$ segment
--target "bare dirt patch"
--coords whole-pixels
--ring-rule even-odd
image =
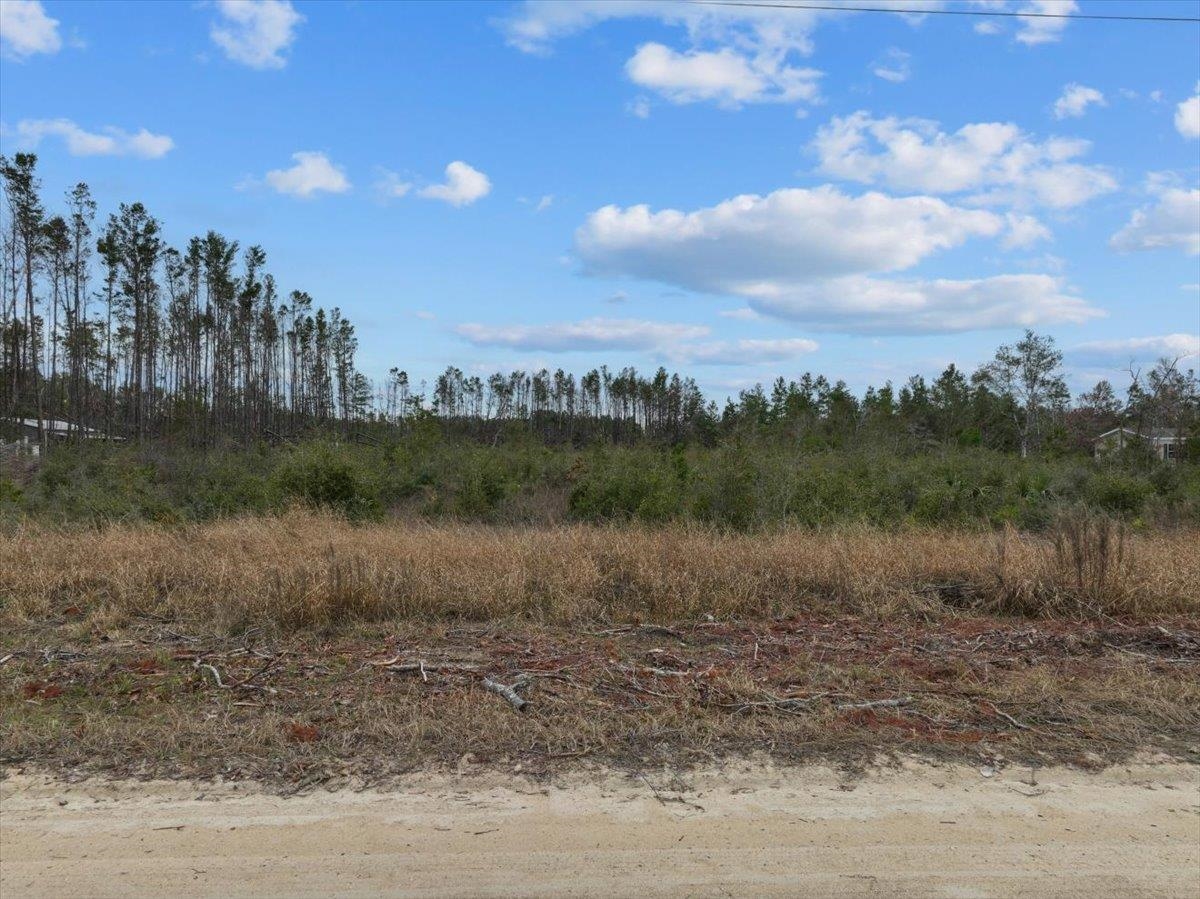
[[[597,769],[547,782],[512,776],[418,773],[398,780],[385,792],[319,791],[289,798],[263,793],[250,784],[89,780],[75,784],[18,774],[2,783],[4,844],[0,891],[9,896],[37,897],[498,896],[641,896],[807,895],[1148,897],[1192,895],[1200,868],[1200,770],[1194,766],[1136,764],[1096,774],[1058,768],[999,771],[954,765],[903,764],[847,781],[842,771],[816,766],[778,768],[744,762],[685,773],[658,769],[639,775]]]

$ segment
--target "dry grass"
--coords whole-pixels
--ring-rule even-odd
[[[851,614],[882,618],[935,616],[955,607],[1034,616],[1119,616],[1138,619],[1200,612],[1200,535],[1190,531],[1130,535],[1102,519],[1065,519],[1049,537],[928,531],[885,532],[868,530],[732,535],[693,529],[652,530],[574,526],[534,529],[501,529],[463,525],[351,525],[332,517],[296,512],[276,518],[241,519],[188,528],[114,527],[98,531],[57,531],[31,526],[0,539],[0,599],[10,624],[70,614],[119,627],[137,615],[213,624],[229,632],[270,624],[285,629],[342,625],[358,621],[523,619],[550,624],[776,617],[785,614]]]
[[[1195,736],[1200,730],[1200,632],[1195,619],[1159,626],[1020,621],[964,616],[936,624],[794,617],[769,621],[587,629],[563,626],[408,623],[386,630],[376,624],[333,639],[203,637],[143,621],[121,639],[71,643],[64,624],[7,635],[13,644],[0,678],[0,763],[68,773],[100,772],[142,776],[259,778],[291,788],[348,778],[370,782],[426,765],[482,764],[538,772],[586,760],[638,768],[682,766],[762,752],[784,763],[820,757],[856,766],[880,754],[907,753],[998,764],[1101,764],[1147,750],[1200,762]],[[485,676],[520,688],[528,704],[521,713],[483,686]]]
[[[474,526],[352,525],[335,518],[296,512],[278,518],[234,520],[193,528],[115,527],[97,531],[26,529],[0,538],[0,762],[63,771],[262,778],[294,787],[346,777],[377,781],[404,770],[463,759],[542,770],[581,759],[639,766],[697,762],[758,751],[791,761],[817,756],[858,763],[882,751],[974,759],[1099,763],[1149,748],[1196,761],[1200,711],[1200,564],[1196,533],[1129,534],[1104,519],[1067,517],[1047,536],[868,530],[732,535],[701,530],[568,527],[507,530]],[[522,687],[530,706],[521,713],[482,686],[485,677]]]

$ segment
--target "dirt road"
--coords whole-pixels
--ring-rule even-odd
[[[1200,890],[1200,766],[1130,765],[1095,774],[1063,769],[980,769],[911,764],[852,780],[826,767],[772,769],[750,764],[677,778],[661,772],[639,779],[621,774],[575,775],[549,786],[510,774],[411,776],[386,793],[340,791],[281,798],[244,786],[90,781],[68,786],[45,778],[10,773],[0,792],[0,892],[8,899],[21,897],[612,896],[1088,896],[1196,896]]]

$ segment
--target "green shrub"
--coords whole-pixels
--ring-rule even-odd
[[[297,498],[313,506],[334,509],[353,519],[376,515],[380,508],[378,486],[368,474],[347,455],[327,446],[318,445],[299,448],[276,472],[276,483],[285,495]]]
[[[1135,516],[1141,514],[1147,498],[1152,492],[1152,487],[1146,479],[1116,471],[1104,471],[1099,473],[1089,482],[1086,492],[1087,503],[1092,507],[1122,516]]]

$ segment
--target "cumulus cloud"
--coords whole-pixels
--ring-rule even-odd
[[[998,12],[1021,13],[1026,15],[1010,21],[1017,22],[1017,31],[1013,36],[1016,41],[1031,46],[1057,42],[1061,40],[1071,19],[1056,16],[1069,16],[1080,11],[1076,0],[1025,0],[1021,2],[1014,0],[969,0],[973,5]],[[991,36],[1005,34],[1007,30],[998,18],[978,20],[972,28],[978,34]]]
[[[1172,359],[1193,357],[1200,354],[1200,338],[1197,334],[1173,333],[1164,335],[1093,341],[1080,344],[1069,351],[1071,361],[1080,364],[1117,364],[1126,363],[1130,360],[1168,358]]]
[[[828,186],[813,189],[782,189],[766,196],[746,195],[691,212],[668,209],[656,212],[645,206],[606,206],[590,214],[575,236],[576,253],[590,274],[643,278],[694,291],[743,297],[753,311],[833,329],[856,332],[931,332],[1084,320],[1097,314],[1083,299],[1072,295],[1060,279],[1042,275],[1008,275],[969,281],[888,281],[870,276],[912,268],[937,252],[957,247],[973,238],[1036,239],[1042,236],[1035,221],[1007,218],[985,210],[957,207],[928,195],[896,198],[872,192],[854,198]]]
[[[324,153],[312,151],[301,151],[291,155],[295,163],[291,168],[268,171],[265,178],[267,184],[277,192],[308,199],[318,193],[343,193],[349,190],[351,185],[342,168],[332,163]]]
[[[375,192],[384,200],[402,198],[408,194],[412,187],[411,182],[405,180],[398,174],[386,169],[379,169],[380,178],[374,184]]]
[[[1096,89],[1075,83],[1065,85],[1062,95],[1056,101],[1053,108],[1056,119],[1075,118],[1082,117],[1090,105],[1106,106],[1107,102],[1102,92]]]
[[[582,32],[606,21],[633,18],[652,18],[666,25],[684,28],[695,45],[703,42],[750,47],[792,50],[805,54],[812,53],[811,33],[819,19],[836,15],[827,12],[797,8],[788,10],[764,8],[705,6],[665,0],[534,0],[517,6],[515,13],[499,23],[508,43],[524,52],[542,54],[549,52],[555,42]]]
[[[220,18],[211,25],[210,36],[230,60],[257,69],[281,69],[287,64],[286,52],[295,40],[298,27],[304,20],[304,16],[297,12],[288,0],[217,0],[216,9]]]
[[[36,120],[21,120],[16,127],[17,140],[23,145],[34,149],[46,137],[57,137],[62,139],[69,153],[74,156],[130,156],[148,159],[161,158],[175,146],[170,136],[154,134],[143,128],[132,134],[112,126],[106,126],[98,132],[90,132],[68,119],[40,119]]]
[[[35,54],[52,54],[61,50],[62,42],[58,32],[59,21],[49,17],[38,0],[4,0],[0,5],[0,49],[6,57],[18,60],[23,60]]]
[[[743,365],[785,361],[816,352],[819,348],[818,342],[805,338],[781,338],[777,339],[747,339],[714,341],[680,344],[667,348],[665,356],[677,364],[714,365]]]
[[[818,91],[817,82],[821,74],[818,70],[785,65],[779,57],[768,54],[746,56],[728,47],[713,51],[694,50],[679,53],[659,43],[642,44],[626,65],[626,74],[635,84],[656,91],[673,103],[684,104],[711,100],[723,106],[735,107],[743,103],[776,102],[792,102],[815,99]]]
[[[1041,241],[1053,239],[1049,229],[1041,222],[1033,216],[1011,213],[1006,214],[1007,231],[1001,241],[1002,246],[1007,249],[1027,248]]]
[[[1073,162],[1091,148],[1086,140],[1058,138],[1037,142],[1012,123],[977,123],[965,125],[954,133],[942,132],[936,122],[918,119],[876,118],[863,110],[847,116],[837,117],[820,127],[810,148],[818,155],[820,171],[831,176],[867,184],[884,184],[897,189],[942,193],[973,193],[968,199],[977,203],[1036,204],[1064,210],[1116,189],[1117,182],[1106,168]]]
[[[1175,187],[1156,188],[1157,202],[1134,211],[1128,223],[1110,238],[1109,244],[1113,249],[1123,253],[1166,248],[1177,248],[1192,256],[1200,255],[1200,189],[1189,190]]]
[[[881,57],[872,64],[873,74],[882,79],[894,83],[901,83],[907,81],[911,75],[911,54],[896,48],[889,48]]]
[[[1178,104],[1174,120],[1175,126],[1181,135],[1189,139],[1195,139],[1200,138],[1200,82],[1197,82],[1194,96]]]
[[[418,191],[418,195],[424,198],[440,200],[459,207],[471,204],[485,196],[491,191],[491,183],[488,177],[465,162],[453,161],[445,169],[446,183],[425,187]]]
[[[594,317],[585,320],[532,325],[488,325],[476,323],[461,324],[455,329],[458,334],[476,346],[493,346],[532,351],[559,352],[582,350],[652,350],[675,342],[702,338],[710,334],[706,326],[642,320]]]
[[[749,103],[802,101],[816,99],[818,72],[795,65],[795,57],[809,55],[813,49],[811,34],[819,20],[851,13],[794,8],[778,9],[759,7],[713,6],[664,0],[536,0],[517,6],[515,13],[499,23],[510,44],[525,52],[547,54],[557,41],[612,19],[647,18],[685,30],[688,46],[676,49],[658,41],[642,45],[626,63],[626,74],[636,83],[676,103],[713,102],[730,109]],[[634,114],[644,117],[649,110],[644,102],[631,107]],[[884,0],[884,5],[904,5],[902,0]],[[942,0],[919,0],[939,4]]]
[[[1020,27],[1015,37],[1017,41],[1031,46],[1060,41],[1069,22],[1067,18],[1044,18],[1044,16],[1066,16],[1079,12],[1077,0],[1028,0],[1018,7],[1017,11],[1033,15],[1020,19]]]
[[[750,307],[741,307],[739,308],[719,311],[718,315],[722,317],[731,319],[752,321],[761,318],[760,314]]]
[[[503,347],[522,351],[561,352],[607,350],[642,351],[677,364],[714,365],[740,365],[789,360],[818,350],[818,342],[805,338],[718,340],[703,340],[711,334],[708,326],[635,319],[594,318],[578,321],[528,325],[488,325],[473,323],[461,324],[454,330],[475,346]]]
[[[865,333],[932,333],[1084,322],[1103,314],[1069,291],[1062,278],[1041,274],[1008,274],[979,279],[889,280],[854,275],[811,284],[775,285],[749,300],[751,307],[775,317],[805,322],[820,328]]]
[[[811,189],[782,189],[765,196],[743,195],[691,213],[670,209],[655,212],[645,205],[627,207],[607,206],[591,213],[575,235],[576,250],[589,271],[599,274],[635,276],[706,292],[746,294],[760,282],[781,279],[792,281],[835,276],[870,270],[889,271],[911,267],[934,252],[959,245],[974,236],[996,237],[1005,227],[1004,219],[988,211],[959,208],[932,197],[894,198],[871,192],[855,198],[828,186]]]

